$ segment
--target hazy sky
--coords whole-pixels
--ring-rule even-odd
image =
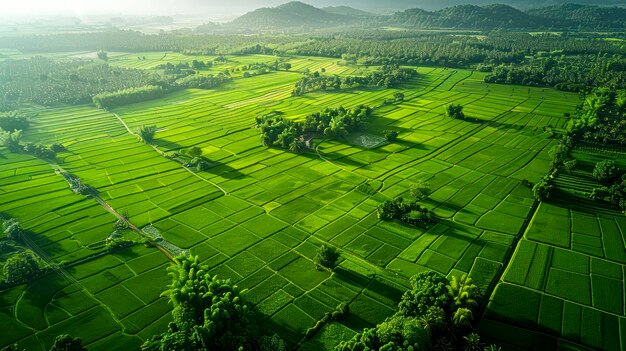
[[[137,15],[144,14],[179,14],[203,12],[226,13],[232,13],[245,12],[263,6],[277,5],[290,0],[264,0],[260,1],[244,0],[232,0],[228,1],[218,0],[0,0],[0,15],[47,15],[68,14],[72,15],[101,14],[133,14]]]
[[[0,0],[0,16],[29,15],[56,15],[61,14],[77,16],[95,14],[167,15],[182,14],[241,14],[261,7],[276,6],[292,0]],[[374,9],[401,9],[413,7],[432,9],[448,6],[467,3],[479,4],[496,3],[508,3],[519,7],[531,3],[542,6],[551,4],[571,2],[597,4],[601,3],[606,4],[625,3],[626,0],[299,0],[320,7],[327,6],[346,5],[367,10]]]

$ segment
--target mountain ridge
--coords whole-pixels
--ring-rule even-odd
[[[396,12],[392,15],[374,15],[361,10],[346,6],[319,8],[300,1],[293,1],[274,7],[266,7],[249,12],[229,23],[228,28],[244,31],[258,31],[324,29],[337,27],[356,26],[364,28],[372,28],[386,26],[395,26],[418,29],[457,29],[480,30],[506,29],[565,30],[584,28],[590,30],[606,30],[626,27],[626,8],[568,4],[551,6],[523,11],[506,4],[472,5],[468,4],[453,6],[433,11],[418,8],[414,8]]]

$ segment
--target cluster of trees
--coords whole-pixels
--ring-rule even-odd
[[[232,284],[230,280],[223,280],[211,275],[207,266],[201,264],[198,257],[178,256],[176,265],[169,268],[172,281],[163,295],[168,298],[173,307],[172,315],[174,320],[169,325],[168,331],[154,337],[142,345],[141,349],[145,351],[182,351],[215,350],[231,351],[260,349],[261,340],[253,309],[244,300],[238,287]],[[272,343],[268,343],[270,348],[263,351],[274,350]]]
[[[550,167],[547,175],[543,177],[536,183],[532,184],[526,180],[523,180],[522,183],[532,188],[533,194],[537,201],[542,202],[549,199],[554,189],[552,184],[553,180],[562,170],[571,171],[576,167],[576,160],[574,159],[568,160],[572,145],[572,140],[569,136],[564,136],[557,145],[553,146],[549,151],[549,155],[551,160]]]
[[[7,132],[0,130],[0,145],[6,147],[10,152],[17,153],[22,152],[27,153],[39,158],[49,160],[56,159],[57,153],[66,150],[62,144],[56,143],[49,146],[41,144],[30,143],[21,143],[22,134],[21,130],[11,132]]]
[[[314,258],[314,262],[318,268],[323,267],[332,271],[335,268],[340,257],[340,253],[336,247],[330,246],[324,244],[318,249]]]
[[[626,90],[617,90],[606,88],[597,88],[586,95],[582,105],[578,111],[568,123],[567,129],[577,141],[607,145],[626,146]]]
[[[161,69],[170,74],[180,74],[184,70],[201,70],[210,68],[214,65],[212,61],[203,61],[195,59],[190,62],[180,62],[176,64],[169,62],[157,66],[156,69]]]
[[[476,334],[471,333],[472,325],[478,304],[479,292],[477,287],[471,283],[471,279],[464,276],[460,278],[454,277],[450,281],[442,274],[435,272],[426,272],[415,275],[410,279],[411,289],[404,293],[398,307],[398,312],[374,328],[365,329],[348,341],[343,341],[335,347],[333,351],[361,351],[365,350],[380,351],[392,350],[407,351],[423,351],[436,349],[445,350],[498,350],[495,346],[485,347]]]
[[[556,88],[560,90],[577,92],[585,91],[590,87],[609,87],[615,89],[621,89],[626,88],[626,58],[621,54],[608,55],[595,53],[595,54],[568,56],[561,54],[557,57],[542,57],[530,59],[520,64],[492,66],[490,74],[485,77],[484,81],[488,83],[509,84]]]
[[[306,117],[303,128],[304,132],[314,134],[322,133],[327,137],[339,137],[344,136],[357,129],[372,115],[373,109],[365,105],[361,105],[351,109],[346,109],[341,106],[337,108],[327,108],[319,112],[313,113]]]
[[[415,200],[410,200],[406,201],[401,196],[395,199],[386,201],[377,207],[377,214],[379,219],[384,220],[399,220],[408,224],[425,228],[427,228],[436,220],[433,212],[422,206]]]
[[[457,119],[464,119],[465,117],[463,110],[464,108],[462,105],[458,104],[451,103],[451,104],[446,105],[445,110],[446,108],[446,113],[447,117]]]
[[[301,96],[311,91],[320,90],[325,90],[354,89],[364,87],[371,87],[375,86],[388,88],[395,86],[416,76],[417,72],[413,69],[407,68],[402,68],[396,65],[386,65],[381,68],[362,77],[356,76],[346,76],[342,77],[337,75],[331,76],[324,76],[317,71],[312,74],[307,75],[297,82],[292,92],[292,96]]]
[[[199,75],[193,70],[186,71],[184,74],[162,75],[153,70],[128,69],[111,66],[105,62],[98,62],[87,60],[57,60],[41,57],[35,57],[27,60],[7,60],[0,62],[0,112],[16,110],[25,104],[31,103],[48,106],[64,103],[69,104],[83,104],[92,102],[101,107],[109,107],[161,97],[162,95],[175,89],[192,88],[208,89],[216,87],[230,80],[230,77],[224,74],[212,75]],[[5,122],[15,124],[21,122],[13,119]]]
[[[83,347],[81,338],[75,337],[67,334],[63,334],[56,337],[53,344],[49,350],[50,351],[87,351],[86,347]],[[16,343],[11,345],[8,345],[0,349],[0,351],[26,351],[25,349],[20,350]]]
[[[2,268],[2,274],[4,278],[2,285],[12,286],[18,284],[20,284],[37,277],[45,270],[46,264],[31,250],[16,244],[22,242],[22,236],[26,234],[21,230],[19,219],[15,218],[2,219],[2,228],[4,237],[0,242],[0,254],[5,254],[14,251],[8,258]]]
[[[305,148],[305,144],[302,138],[303,132],[303,124],[299,122],[295,122],[286,118],[279,114],[273,113],[268,115],[256,118],[256,126],[261,132],[261,138],[262,144],[268,147],[277,147],[289,150],[296,153],[303,151]]]
[[[452,35],[444,34],[391,33],[387,31],[366,31],[362,32],[347,32],[332,38],[326,37],[316,37],[284,49],[285,53],[298,55],[332,57],[346,59],[347,62],[366,66],[371,65],[410,65],[441,66],[457,68],[468,67],[475,64],[486,63],[494,64],[520,62],[524,60],[524,53],[513,50],[500,50],[486,46],[485,42],[467,34]]]
[[[267,73],[271,71],[277,71],[281,70],[288,71],[293,67],[290,63],[277,60],[271,64],[260,62],[262,63],[252,63],[236,68],[235,71],[243,71],[244,78],[263,74]]]
[[[190,161],[183,166],[190,168],[194,168],[197,172],[201,172],[205,171],[211,167],[210,163],[202,155],[204,151],[200,148],[195,146],[187,150],[182,150],[180,153],[185,154],[189,157]]]
[[[105,245],[108,251],[112,251],[118,249],[125,248],[133,245],[138,242],[128,239],[124,235],[130,228],[128,222],[127,222],[129,217],[128,213],[129,212],[125,211],[121,214],[123,218],[118,218],[118,220],[114,223],[113,228],[113,232],[107,237],[105,241]]]
[[[103,62],[96,62],[85,60],[57,60],[41,57],[35,57],[27,60],[6,60],[0,63],[0,111],[8,111],[15,110],[23,104],[32,103],[43,105],[53,105],[61,103],[74,104],[90,103],[93,96],[104,92],[121,90],[136,87],[153,84],[161,80],[157,75],[148,71],[112,67]]]
[[[203,89],[212,89],[232,80],[228,75],[221,73],[217,75],[202,75],[194,74],[188,75],[172,80],[167,79],[159,81],[154,85],[148,85],[109,92],[101,93],[96,95],[92,98],[92,102],[99,108],[109,108],[150,100],[159,98],[175,90],[192,88]]]
[[[383,135],[387,141],[392,142],[396,141],[399,135],[399,132],[396,130],[384,130],[383,133]]]
[[[30,124],[29,119],[25,116],[23,116],[14,111],[4,114],[0,114],[0,129],[9,132],[21,131],[25,131],[29,128]]]
[[[216,75],[192,75],[176,80],[174,85],[170,88],[176,89],[181,88],[212,89],[230,81],[231,81],[231,77],[223,73],[220,73]]]
[[[545,201],[549,199],[554,188],[551,182],[551,178],[548,176],[544,176],[538,182],[533,185],[532,190],[535,197],[537,201],[541,202]]]
[[[597,163],[594,168],[593,175],[594,178],[603,184],[603,186],[593,189],[590,195],[590,198],[596,201],[608,201],[608,202],[624,211],[626,210],[626,174],[620,170],[614,161],[610,160],[606,160]]]
[[[261,140],[264,145],[270,147],[278,147],[289,150],[293,152],[300,152],[305,149],[304,134],[322,134],[328,138],[341,137],[345,136],[350,132],[361,126],[364,121],[371,116],[372,110],[369,106],[362,105],[351,109],[346,109],[342,107],[334,108],[327,108],[321,111],[308,115],[304,122],[295,122],[285,118],[279,113],[272,113],[265,116],[257,117],[256,122],[256,126],[261,132]]]

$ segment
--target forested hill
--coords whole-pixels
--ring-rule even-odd
[[[343,8],[341,14],[336,11],[326,11],[304,3],[295,1],[273,8],[261,8],[246,14],[232,21],[228,26],[234,29],[247,30],[276,30],[298,28],[319,28],[334,27],[355,24],[362,16],[347,12],[347,8]]]
[[[458,5],[434,11],[428,11],[421,9],[410,9],[396,13],[390,16],[374,15],[349,7],[334,7],[322,9],[300,2],[292,2],[273,8],[263,8],[247,13],[226,25],[227,30],[240,31],[315,29],[356,26],[361,27],[379,27],[390,26],[421,29],[426,28],[441,28],[483,30],[501,29],[546,30],[622,30],[626,25],[626,8],[566,4],[523,11],[507,5],[499,4],[481,6],[473,5]]]
[[[622,29],[626,28],[626,8],[618,7],[607,7],[589,6],[570,4],[559,6],[553,6],[529,10],[528,13],[533,16],[545,18],[565,22],[565,24],[573,28],[579,27],[586,29]]]
[[[560,23],[551,20],[531,15],[506,5],[489,5],[485,6],[465,5],[459,5],[432,12],[425,11],[420,9],[411,9],[394,14],[390,20],[391,24],[409,27],[428,28],[451,28],[474,29],[483,29],[508,28],[512,29],[527,28],[548,28]]]

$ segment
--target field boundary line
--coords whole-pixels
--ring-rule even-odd
[[[487,290],[490,294],[485,294],[485,297],[488,297],[481,307],[478,314],[479,315],[478,322],[482,321],[485,317],[489,305],[494,295],[496,287],[501,283],[504,283],[503,277],[507,272],[513,258],[519,249],[521,240],[525,237],[538,212],[541,202],[535,199],[528,215],[518,233],[514,238],[514,242],[512,243],[511,248],[502,263],[502,266],[497,275],[490,284]]]
[[[184,165],[181,166],[190,173],[199,179],[211,185],[219,190],[226,196],[231,195],[227,191],[217,184],[199,175]],[[107,111],[115,116],[128,132],[130,134],[136,136],[137,134],[131,130],[121,117],[116,113],[111,111]],[[153,145],[148,145],[152,148],[163,157],[167,157],[164,152],[157,147]]]

